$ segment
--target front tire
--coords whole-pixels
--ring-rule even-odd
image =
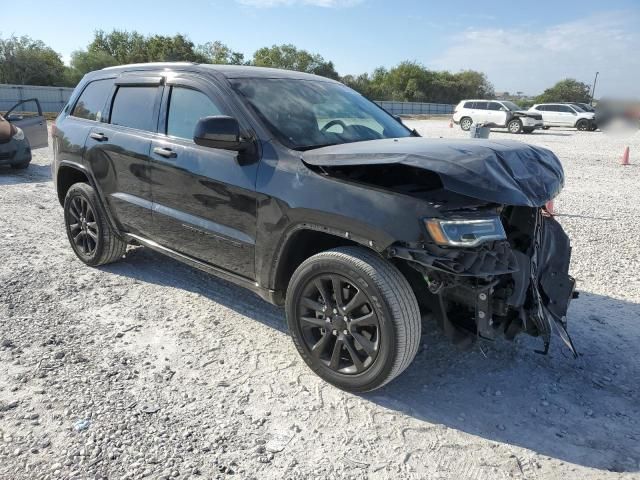
[[[460,128],[464,131],[469,131],[473,123],[471,118],[469,117],[463,117],[460,121]]]
[[[522,132],[523,128],[522,123],[519,119],[515,119],[508,122],[507,127],[510,133],[514,134],[518,134]]]
[[[315,255],[303,262],[293,274],[287,291],[286,302],[287,323],[295,346],[305,362],[320,377],[337,387],[350,392],[365,392],[379,388],[392,380],[406,369],[415,357],[420,343],[421,321],[417,300],[407,280],[396,267],[373,252],[360,247],[340,247]]]
[[[99,204],[95,190],[89,185],[85,183],[76,183],[70,187],[65,198],[64,207],[64,217],[67,234],[71,246],[78,258],[86,264],[92,266],[98,266],[114,262],[123,257],[127,247],[127,243],[120,239],[111,228]]]

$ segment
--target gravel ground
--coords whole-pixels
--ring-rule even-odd
[[[309,478],[392,479],[640,479],[640,323],[640,133],[628,138],[558,129],[516,137],[523,141],[553,149],[561,159],[567,172],[567,186],[554,205],[574,244],[573,272],[582,294],[571,306],[568,325],[581,356],[575,361],[557,339],[547,357],[532,352],[541,342],[524,337],[459,352],[426,320],[421,348],[411,368],[384,389],[362,396],[344,393],[318,380],[300,360],[287,335],[282,312],[248,292],[142,248],[130,249],[123,262],[94,270],[81,264],[68,246],[49,171],[50,151],[38,152],[31,167],[23,173],[0,168],[0,479],[69,478],[181,478],[304,479]],[[441,120],[408,122],[426,136],[462,137],[467,135]],[[625,145],[631,146],[631,167],[618,165]],[[507,133],[492,132],[492,138],[515,138]]]

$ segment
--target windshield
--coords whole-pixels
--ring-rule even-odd
[[[354,91],[343,85],[331,82],[288,79],[267,79],[244,78],[232,80],[232,87],[245,98],[275,136],[287,147],[298,150],[306,150],[331,145],[379,139],[405,137],[411,136],[412,132],[386,112]]]
[[[501,102],[508,110],[513,111],[517,111],[522,110],[522,108],[516,104],[512,102],[508,101],[503,101]]]

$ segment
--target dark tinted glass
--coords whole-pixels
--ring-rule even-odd
[[[370,140],[411,136],[411,132],[388,113],[356,92],[341,84],[326,81],[283,79],[259,79],[245,78],[233,80],[232,84],[235,89],[250,105],[271,131],[283,143],[292,149],[306,150],[323,146]]]
[[[559,105],[547,105],[546,107],[546,111],[557,112],[558,112],[562,111]]]
[[[535,107],[536,110],[541,111],[547,111],[547,106],[543,105],[538,105],[540,106]]]
[[[101,121],[105,104],[108,96],[111,91],[113,84],[113,79],[107,79],[90,82],[85,88],[81,94],[71,114],[72,116],[92,120]]]
[[[113,103],[110,123],[137,129],[151,131],[155,122],[153,116],[155,102],[158,91],[158,87],[120,87],[117,91]]]
[[[502,107],[503,106],[496,102],[489,102],[488,105],[488,110],[496,111],[500,111],[500,110]]]
[[[474,107],[475,109],[486,110],[488,109],[487,104],[487,102],[475,102],[475,106]]]
[[[473,109],[474,107],[474,102],[467,102],[464,104],[464,108]]]
[[[208,97],[204,93],[191,89],[179,87],[173,87],[171,93],[169,109],[167,121],[167,134],[173,136],[192,140],[196,124],[200,118],[210,116],[223,115],[223,111]]]
[[[566,105],[560,105],[557,107],[557,111],[563,112],[566,113],[574,113],[572,109],[568,106]]]

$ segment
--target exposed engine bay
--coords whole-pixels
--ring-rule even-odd
[[[433,140],[426,151],[404,153],[396,152],[393,143],[385,153],[379,153],[364,166],[362,146],[355,147],[353,152],[331,153],[331,147],[315,151],[313,156],[304,158],[317,172],[339,180],[410,196],[430,204],[436,213],[435,220],[455,232],[476,222],[490,235],[474,238],[473,232],[463,230],[456,242],[446,238],[445,230],[431,230],[431,220],[424,219],[427,232],[420,242],[395,242],[385,254],[396,261],[413,285],[422,307],[433,313],[447,336],[457,343],[469,344],[476,339],[491,340],[502,334],[511,340],[521,331],[543,339],[543,348],[538,353],[548,353],[552,331],[559,335],[575,356],[576,350],[567,332],[566,315],[570,301],[577,296],[574,279],[568,274],[571,251],[570,241],[560,225],[543,206],[563,188],[564,176],[560,162],[551,151],[514,142],[493,142],[444,146]]]

